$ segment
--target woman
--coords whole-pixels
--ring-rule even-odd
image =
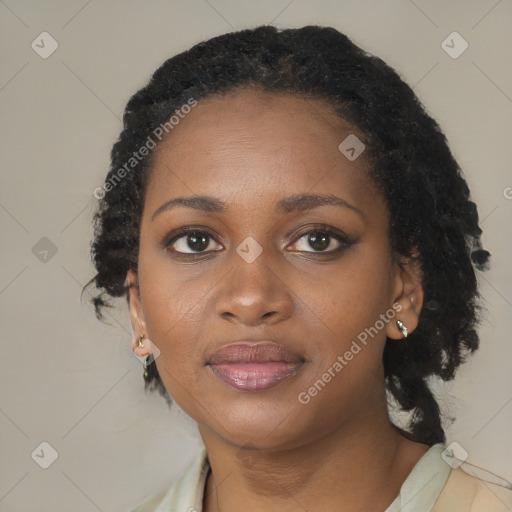
[[[166,61],[126,106],[123,130],[112,151],[112,165],[101,194],[92,253],[96,269],[95,284],[111,297],[127,296],[134,335],[133,351],[146,360],[144,379],[196,420],[205,447],[181,477],[137,508],[137,512],[267,510],[420,511],[509,510],[512,505],[510,489],[465,474],[444,447],[445,438],[439,407],[428,385],[429,376],[452,379],[459,364],[479,346],[476,325],[478,291],[475,270],[485,270],[490,254],[481,247],[477,210],[466,183],[438,125],[429,117],[409,86],[381,60],[364,52],[336,29],[316,27],[284,30],[264,26],[214,38]],[[411,416],[408,428],[399,428],[389,418],[388,397]],[[103,294],[94,299],[98,316],[108,303]]]

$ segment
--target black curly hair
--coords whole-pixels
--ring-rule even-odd
[[[215,37],[165,61],[154,73],[148,84],[131,97],[124,112],[123,129],[111,152],[111,164],[94,219],[95,234],[91,254],[97,273],[86,286],[94,283],[101,292],[92,299],[98,318],[102,318],[103,307],[112,305],[106,296],[121,297],[127,293],[125,281],[129,269],[137,271],[140,223],[151,166],[152,152],[134,162],[129,159],[154,136],[156,128],[166,123],[182,106],[209,96],[224,94],[241,87],[251,87],[269,93],[283,93],[326,100],[336,113],[363,135],[366,155],[371,163],[369,175],[384,197],[390,214],[389,233],[391,249],[394,255],[413,259],[420,265],[425,299],[418,326],[405,342],[386,341],[383,360],[387,389],[401,409],[411,413],[407,435],[410,439],[429,444],[446,441],[439,406],[427,382],[430,377],[452,380],[458,366],[478,347],[479,339],[476,330],[480,308],[475,269],[486,270],[490,254],[481,247],[477,208],[470,198],[469,188],[438,124],[428,114],[412,90],[389,65],[357,46],[346,36],[333,28],[314,26],[280,30],[272,26],[261,26]],[[153,361],[146,382],[169,397]],[[133,169],[126,170],[129,160]]]

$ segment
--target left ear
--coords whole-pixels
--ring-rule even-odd
[[[147,357],[151,352],[151,343],[146,342],[144,347],[139,347],[139,338],[142,334],[148,339],[147,329],[138,284],[138,275],[132,270],[128,270],[125,282],[128,288],[127,293],[127,300],[129,308],[130,318],[134,335],[132,342],[132,349],[137,356],[142,357]]]
[[[416,258],[407,258],[395,263],[394,276],[394,301],[393,308],[397,314],[393,320],[386,325],[386,333],[389,338],[394,339],[402,339],[404,336],[401,330],[397,325],[396,321],[399,320],[404,324],[407,329],[408,334],[412,333],[416,328],[418,324],[424,298],[424,293],[422,283],[422,274],[420,266]]]

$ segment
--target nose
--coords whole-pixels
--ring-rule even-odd
[[[216,313],[232,323],[244,324],[248,326],[257,326],[263,324],[274,324],[290,317],[293,309],[293,302],[291,290],[281,277],[277,267],[264,252],[257,259],[249,263],[235,253],[228,263],[232,270],[228,274],[219,289],[219,295],[216,302]]]

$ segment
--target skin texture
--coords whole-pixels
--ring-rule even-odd
[[[241,89],[226,96],[203,99],[157,148],[146,195],[141,227],[138,275],[128,272],[130,314],[135,335],[133,347],[137,355],[147,355],[155,344],[161,352],[155,363],[170,395],[198,424],[213,469],[207,482],[204,504],[206,512],[245,510],[338,510],[340,502],[346,511],[385,510],[397,495],[401,485],[428,446],[407,440],[388,421],[382,357],[386,336],[405,344],[395,322],[399,318],[411,333],[417,325],[423,298],[420,270],[406,260],[391,257],[388,236],[388,213],[384,200],[367,176],[368,164],[363,155],[351,162],[337,148],[350,132],[364,137],[333,113],[324,101]],[[272,340],[299,353],[305,361],[298,374],[263,392],[251,393],[234,389],[215,377],[206,363],[213,349],[241,339]],[[307,405],[300,402],[297,395],[313,386],[361,333],[394,306],[402,308]],[[186,226],[211,230],[207,254],[186,259],[164,245],[170,234]],[[288,196],[307,193],[336,195],[360,211],[332,204],[288,213],[275,211],[276,202]],[[180,206],[153,216],[155,211],[172,198],[206,194],[226,202],[226,212],[207,212]],[[330,252],[343,244],[333,237],[323,256],[309,244],[307,235],[316,223],[345,233],[353,242],[340,252]],[[264,250],[251,264],[242,259],[235,249],[250,235]],[[186,236],[171,247],[192,254]],[[140,333],[152,340],[141,349],[135,345]]]

